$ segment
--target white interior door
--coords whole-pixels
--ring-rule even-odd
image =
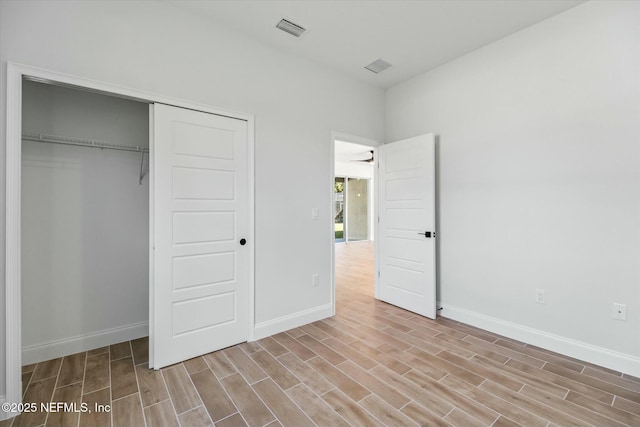
[[[378,213],[379,217],[378,264],[379,274],[377,292],[378,299],[430,318],[435,319],[436,315],[435,212],[435,143],[433,133],[383,145],[378,148]]]
[[[152,266],[150,286],[150,366],[155,369],[245,341],[248,337],[250,267],[252,242],[245,240],[249,237],[248,154],[247,122],[241,120],[154,103],[151,107],[152,117],[152,151],[150,172],[152,176]]]

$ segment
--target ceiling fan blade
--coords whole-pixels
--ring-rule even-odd
[[[374,158],[374,152],[372,151],[367,151],[369,152],[357,153],[351,156],[351,161],[366,162],[372,162]]]
[[[374,151],[372,150],[366,153],[367,154],[366,158],[359,159],[355,160],[351,160],[354,161],[370,163],[373,163],[374,161]],[[364,154],[363,152],[362,154]]]

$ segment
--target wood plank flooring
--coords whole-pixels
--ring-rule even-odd
[[[602,368],[442,318],[432,321],[373,299],[373,244],[365,242],[337,245],[337,316],[251,343],[242,344],[156,371],[147,369],[147,339],[141,339],[23,367],[24,402],[60,401],[112,405],[112,412],[72,413],[25,413],[12,420],[0,422],[0,427],[17,426],[275,426],[534,426],[640,426],[640,379]]]

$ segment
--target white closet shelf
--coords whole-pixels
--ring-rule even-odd
[[[71,137],[55,135],[39,134],[22,134],[22,139],[27,140],[45,143],[50,143],[75,146],[125,151],[141,153],[141,158],[139,184],[142,184],[142,181],[145,175],[144,164],[144,154],[149,153],[149,149],[145,147],[120,144],[113,143],[104,141]]]
[[[52,143],[66,145],[78,146],[125,151],[148,153],[149,149],[145,147],[120,144],[97,140],[79,138],[63,136],[42,134],[23,134],[22,139],[39,142],[48,143]]]

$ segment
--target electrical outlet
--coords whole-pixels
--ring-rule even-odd
[[[319,220],[319,209],[315,207],[311,209],[311,219],[314,220]]]
[[[626,321],[627,319],[626,304],[614,303],[612,305],[612,318],[619,320]]]
[[[545,304],[545,290],[543,289],[536,289],[536,303],[543,304]]]
[[[313,274],[312,279],[312,286],[316,287],[319,286],[320,282],[319,279],[319,275],[317,274]]]

